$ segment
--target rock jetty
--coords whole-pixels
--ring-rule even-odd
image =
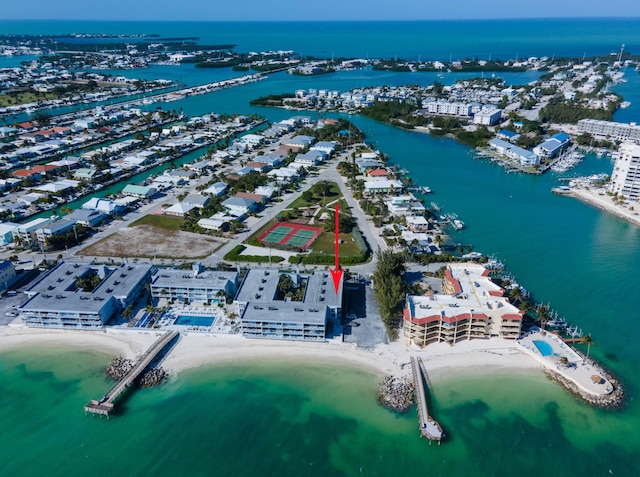
[[[164,369],[160,367],[158,367],[147,370],[141,377],[138,384],[140,388],[145,388],[155,386],[161,384],[168,375]]]
[[[133,360],[128,359],[121,357],[115,357],[112,361],[106,368],[106,375],[115,380],[118,380],[124,377],[133,368],[135,364]]]
[[[106,367],[106,375],[115,380],[121,380],[128,372],[132,370],[135,365],[135,361],[133,360],[121,357],[117,357]],[[138,380],[138,386],[142,388],[151,387],[162,383],[167,376],[168,375],[166,371],[160,367],[154,367],[143,373]]]
[[[403,413],[408,411],[412,406],[414,402],[414,383],[406,377],[397,377],[389,375],[384,377],[380,386],[378,393],[378,402],[383,406],[394,411]]]
[[[610,373],[606,371],[592,360],[583,356],[587,360],[597,369],[599,374],[607,379],[611,384],[614,390],[610,393],[605,395],[595,395],[587,393],[577,387],[576,384],[570,381],[560,374],[548,369],[546,371],[547,376],[552,380],[562,384],[571,394],[596,407],[611,409],[619,409],[623,406],[625,399],[625,395],[623,387],[619,380]]]

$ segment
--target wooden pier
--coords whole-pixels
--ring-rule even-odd
[[[421,436],[427,437],[430,441],[437,441],[440,443],[444,434],[440,425],[428,413],[428,409],[426,399],[426,393],[424,381],[426,378],[426,371],[421,359],[411,356],[411,363],[415,387],[416,403],[418,412]]]
[[[152,362],[163,349],[178,336],[179,331],[172,331],[164,334],[155,341],[140,358],[134,367],[122,378],[99,400],[92,400],[84,406],[85,414],[91,413],[92,414],[105,415],[108,419],[115,407],[115,402],[121,395]]]

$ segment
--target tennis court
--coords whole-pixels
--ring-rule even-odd
[[[282,243],[283,241],[294,229],[293,227],[279,225],[269,232],[267,234],[264,238],[261,239],[262,242],[278,243]]]
[[[258,240],[266,246],[284,249],[289,249],[304,250],[309,247],[318,236],[322,233],[322,229],[306,225],[278,222],[263,234]]]

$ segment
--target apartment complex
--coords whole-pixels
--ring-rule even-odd
[[[621,195],[631,200],[638,200],[640,197],[640,145],[628,142],[620,145],[609,185],[609,191],[615,194]]]
[[[281,272],[277,269],[249,269],[235,298],[236,309],[241,321],[241,332],[245,337],[311,341],[325,340],[328,319],[340,317],[342,301],[342,282],[336,293],[330,272],[316,271],[309,273]],[[285,281],[288,287],[282,286]]]
[[[93,264],[84,262],[61,262],[25,292],[30,299],[19,308],[20,314],[25,324],[30,327],[40,327],[74,329],[91,329],[102,328],[116,313],[121,312],[136,301],[145,291],[145,286],[149,281],[153,267],[149,264],[126,264],[110,266]]]
[[[621,123],[609,121],[590,119],[583,119],[578,122],[578,133],[586,133],[596,137],[605,138],[612,140],[627,141],[640,141],[640,127],[635,123]]]
[[[227,296],[235,296],[238,280],[238,272],[204,270],[200,263],[195,263],[191,270],[170,269],[166,268],[156,269],[151,278],[150,289],[153,299],[163,299],[185,303],[193,303],[198,302],[214,304],[224,304]]]
[[[512,339],[518,338],[521,331],[523,313],[516,307],[512,305],[504,295],[505,290],[493,283],[489,277],[489,271],[480,265],[473,263],[457,263],[448,265],[445,271],[442,295],[422,296],[408,295],[405,302],[403,331],[406,344],[424,347],[433,343],[444,342],[453,345],[461,340],[481,339],[496,336]]]

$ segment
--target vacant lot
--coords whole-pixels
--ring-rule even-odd
[[[102,257],[154,257],[170,259],[189,259],[207,257],[223,244],[222,242],[206,235],[169,229],[146,224],[142,224],[134,227],[128,227],[119,230],[114,234],[82,250],[79,254],[87,256]]]

